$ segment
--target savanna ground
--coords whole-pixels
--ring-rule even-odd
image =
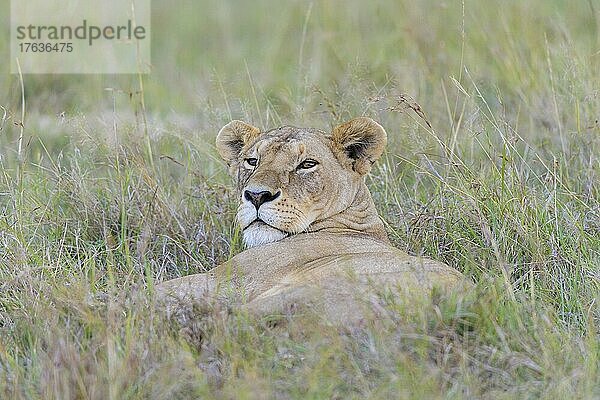
[[[9,74],[8,61],[0,67],[0,246],[0,398],[110,399],[167,398],[508,398],[600,398],[600,4],[592,0],[420,1],[153,1],[153,72],[146,76],[23,76],[24,97],[19,76]],[[233,312],[192,308],[185,319],[168,320],[153,307],[153,286],[161,280],[207,270],[243,249],[233,222],[236,204],[230,179],[212,144],[219,128],[234,117],[264,128],[288,124],[326,129],[359,114],[371,116],[388,129],[389,149],[367,180],[396,247],[441,260],[465,273],[475,284],[474,292],[412,304],[382,295],[373,317],[353,329],[334,328],[307,315],[289,319],[283,327]],[[3,26],[8,26],[8,1],[2,1]],[[0,43],[6,61],[8,28]]]

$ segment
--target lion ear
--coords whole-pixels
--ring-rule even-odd
[[[387,135],[383,127],[373,120],[366,117],[359,117],[342,124],[333,129],[331,138],[336,154],[342,165],[350,167],[359,174],[364,175],[369,172],[371,166],[382,154],[387,142]]]
[[[217,150],[222,158],[226,161],[228,165],[231,165],[234,160],[237,160],[243,147],[258,137],[260,133],[260,129],[239,120],[234,120],[225,125],[219,132],[216,139],[216,144]]]

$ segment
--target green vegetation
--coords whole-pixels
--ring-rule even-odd
[[[153,74],[142,76],[23,76],[25,108],[18,76],[8,74],[9,62],[0,67],[0,223],[0,398],[111,398],[300,398],[503,398],[592,399],[600,396],[600,5],[591,0],[473,1],[267,1],[153,0]],[[240,314],[192,307],[177,318],[166,319],[153,306],[153,285],[161,280],[207,270],[243,249],[233,222],[237,198],[212,143],[219,128],[234,117],[264,128],[287,124],[325,129],[357,115],[370,115],[388,129],[389,149],[367,180],[396,247],[441,260],[464,272],[477,284],[473,292],[448,298],[437,294],[425,304],[409,304],[381,295],[377,314],[350,330],[316,322],[316,316],[298,316],[278,326]],[[7,60],[7,31],[1,30],[0,50]],[[8,24],[8,1],[2,1],[3,23]]]

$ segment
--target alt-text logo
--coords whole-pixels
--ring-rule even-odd
[[[150,73],[150,0],[106,0],[100,3],[90,0],[31,0],[25,1],[11,0],[11,72],[38,73]]]

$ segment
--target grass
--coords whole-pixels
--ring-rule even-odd
[[[461,398],[600,398],[600,73],[600,9],[594,2],[546,0],[490,2],[381,1],[275,2],[205,1],[153,2],[153,73],[144,77],[143,93],[135,76],[23,76],[25,109],[18,76],[9,75],[7,62],[0,77],[0,150],[0,398]],[[297,317],[278,327],[235,311],[229,315],[193,306],[177,319],[166,319],[153,305],[153,286],[161,280],[208,270],[243,249],[233,222],[236,202],[224,165],[218,160],[213,144],[217,129],[234,117],[265,127],[292,124],[326,129],[356,115],[369,115],[385,125],[390,139],[388,150],[367,180],[394,245],[408,252],[441,260],[464,272],[475,284],[474,292],[447,297],[436,294],[423,303],[409,304],[382,294],[376,312],[360,326],[343,330],[319,322],[311,315]],[[20,158],[17,151],[21,129],[24,133]],[[0,52],[8,49],[6,37],[0,43]]]

